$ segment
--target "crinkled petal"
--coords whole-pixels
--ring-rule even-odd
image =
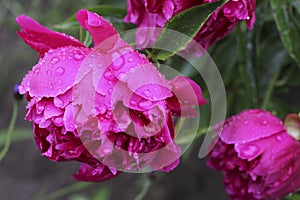
[[[252,110],[245,111],[237,115],[230,118],[223,123],[221,123],[219,128],[222,128],[223,124],[223,129],[220,136],[223,141],[228,144],[240,143],[244,143],[248,142],[267,137],[285,130],[281,120],[271,114],[270,112],[256,109]]]
[[[63,47],[56,49],[51,52],[46,53],[44,57],[33,68],[26,76],[23,80],[19,88],[21,94],[28,92],[30,96],[41,97],[55,97],[64,93],[72,87],[74,83],[77,73],[85,56],[89,51],[89,50],[85,48],[75,47],[70,47]]]
[[[79,181],[86,181],[95,182],[107,180],[114,177],[119,174],[119,172],[115,174],[114,174],[110,171],[108,167],[107,167],[101,163],[96,167],[95,168],[87,164],[83,163],[81,163],[81,165],[79,169],[72,177]]]
[[[42,55],[51,49],[55,49],[61,47],[67,46],[80,47],[84,47],[84,45],[74,38],[61,33],[50,30],[41,25],[37,22],[29,17],[25,15],[21,15],[16,18],[16,22],[18,23],[22,30],[18,32],[18,34],[29,46],[37,51]]]

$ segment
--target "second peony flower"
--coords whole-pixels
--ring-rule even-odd
[[[298,158],[300,154],[300,143],[293,137],[289,133],[281,120],[267,111],[255,109],[245,111],[228,119],[216,127],[215,131],[220,134],[220,139],[214,147],[209,156],[208,165],[217,170],[221,170],[223,174],[226,190],[232,200],[252,199],[269,200],[275,200],[297,190],[300,186],[300,159]]]

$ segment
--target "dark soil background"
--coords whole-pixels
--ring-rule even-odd
[[[26,73],[37,61],[37,54],[32,50],[17,36],[16,32],[18,28],[15,22],[15,17],[23,13],[34,18],[44,25],[49,26],[60,22],[68,17],[79,9],[94,3],[96,1],[75,1],[49,0],[38,1],[38,0],[21,1],[11,0],[0,0],[0,42],[1,46],[0,51],[0,126],[1,134],[5,133],[4,131],[8,126],[12,111],[13,99],[12,95],[14,84],[20,82],[22,78]],[[25,113],[25,107],[26,103],[24,99],[20,104],[17,125],[17,130],[22,134],[26,134],[26,140],[17,141],[13,143],[7,155],[0,164],[0,200],[29,200],[43,192],[48,193],[59,189],[71,184],[77,183],[70,177],[80,165],[77,163],[54,163],[40,156],[40,153],[36,146],[32,136],[30,123],[23,120]],[[221,174],[210,169],[205,166],[205,159],[199,159],[197,155],[200,147],[200,140],[194,146],[189,155],[185,155],[184,161],[182,161],[179,167],[170,173],[165,174],[161,173],[157,173],[151,183],[150,188],[145,200],[161,200],[176,199],[193,200],[197,199],[226,200],[227,196],[222,184],[222,178]],[[109,199],[116,199],[131,200],[137,195],[141,188],[141,183],[140,178],[146,175],[124,173],[113,179],[100,183],[95,183],[85,189],[75,192],[84,196],[90,197],[100,189],[105,187],[109,194]],[[70,199],[74,194],[60,198],[61,199]]]

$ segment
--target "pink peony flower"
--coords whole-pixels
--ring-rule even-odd
[[[220,139],[214,147],[209,156],[208,165],[217,170],[221,170],[224,176],[224,182],[227,191],[231,199],[238,200],[243,199],[264,199],[262,200],[278,199],[283,196],[300,188],[300,161],[298,158],[300,151],[300,143],[288,133],[281,120],[271,114],[270,112],[256,109],[243,112],[226,120],[225,122],[218,125],[215,130],[220,133]]]
[[[80,10],[77,14],[77,19],[81,26],[91,34],[94,42],[94,47],[90,49],[85,46],[75,38],[47,29],[32,19],[24,15],[17,17],[17,22],[21,28],[19,35],[30,47],[38,51],[40,56],[39,61],[24,78],[19,88],[20,94],[26,94],[28,102],[26,120],[33,121],[34,137],[42,155],[53,161],[78,161],[82,163],[79,170],[73,177],[78,180],[89,181],[101,181],[114,177],[122,170],[141,170],[149,166],[152,170],[170,171],[178,165],[181,152],[180,147],[173,142],[175,135],[173,120],[173,115],[192,117],[196,114],[193,108],[206,102],[203,98],[201,88],[191,80],[185,77],[177,77],[169,81],[144,57],[123,41],[111,24],[96,14],[85,10]]]
[[[206,49],[211,45],[219,40],[229,33],[241,21],[246,21],[248,28],[252,29],[256,18],[255,14],[256,0],[229,0],[224,6],[214,12],[200,30],[194,40],[198,42],[202,47]],[[137,24],[138,28],[151,27],[162,27],[175,15],[191,7],[209,2],[213,2],[215,0],[164,0],[160,1],[144,0],[127,0],[128,8],[128,12],[125,18],[125,22]],[[137,41],[138,47],[143,48],[148,47],[154,44],[159,33],[159,31],[150,31],[153,29],[137,29]]]

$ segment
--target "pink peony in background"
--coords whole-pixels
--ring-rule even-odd
[[[245,111],[228,119],[224,122],[215,127],[215,131],[220,134],[220,138],[209,155],[208,165],[214,169],[222,171],[224,178],[224,182],[227,191],[231,199],[235,200],[246,199],[261,199],[265,200],[274,199],[278,199],[289,193],[297,190],[300,185],[300,160],[297,158],[300,152],[300,143],[288,133],[281,120],[276,117],[269,112],[263,110],[255,109]]]
[[[215,0],[163,0],[159,1],[145,0],[127,0],[128,12],[125,18],[125,22],[136,24],[139,28],[136,35],[137,45],[140,48],[150,47],[154,44],[159,33],[159,31],[151,31],[154,29],[142,29],[149,27],[163,27],[172,17],[181,12],[194,6],[201,5],[208,2],[212,2]],[[236,25],[241,21],[246,21],[248,28],[252,30],[256,17],[255,12],[256,0],[229,0],[226,4],[219,9],[215,11],[202,27],[194,39],[196,41],[204,48],[206,49],[213,44],[222,38],[235,28]]]
[[[76,17],[81,26],[91,34],[94,42],[94,47],[90,49],[73,37],[47,29],[32,19],[24,15],[17,17],[17,22],[22,29],[17,33],[29,46],[39,52],[39,61],[24,78],[19,88],[20,94],[26,94],[28,102],[26,119],[33,122],[34,136],[37,144],[43,155],[53,161],[69,161],[74,160],[82,163],[80,168],[74,176],[77,180],[90,181],[102,181],[116,176],[121,170],[138,171],[148,166],[153,170],[170,171],[178,165],[181,154],[181,148],[174,143],[175,132],[173,116],[196,117],[194,107],[205,103],[200,87],[191,80],[185,77],[177,77],[169,81],[144,57],[123,41],[111,24],[96,14],[85,10],[79,10]]]

